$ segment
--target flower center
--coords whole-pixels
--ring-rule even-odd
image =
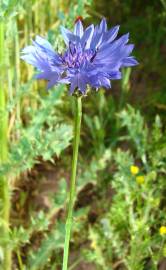
[[[69,44],[69,49],[67,50],[62,58],[65,65],[70,68],[74,68],[78,69],[86,64],[86,63],[91,62],[92,62],[95,57],[96,53],[97,52],[89,49],[87,50],[82,48],[81,44],[73,44],[71,41]]]

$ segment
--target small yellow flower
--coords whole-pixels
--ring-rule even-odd
[[[132,165],[131,167],[130,165],[130,170],[131,174],[135,175],[138,174],[139,170],[140,169],[136,166]]]
[[[166,226],[161,226],[159,230],[161,236],[162,235],[166,235]]]
[[[97,245],[96,241],[92,241],[90,246],[91,246],[92,249],[96,249]]]
[[[137,176],[136,178],[136,182],[139,184],[143,184],[145,181],[145,180],[144,176]]]

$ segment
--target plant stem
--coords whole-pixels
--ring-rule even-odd
[[[67,270],[68,261],[69,247],[70,237],[72,224],[73,214],[74,201],[75,193],[76,173],[77,169],[78,151],[80,136],[81,121],[82,113],[82,108],[81,97],[76,97],[75,104],[76,107],[75,114],[74,133],[73,150],[72,170],[71,174],[70,193],[69,198],[68,213],[66,223],[66,228],[65,226],[66,231],[65,238],[64,250],[63,261],[63,266],[62,270]]]
[[[2,165],[7,161],[8,157],[8,140],[7,136],[8,126],[8,114],[6,108],[6,97],[5,76],[6,75],[5,68],[5,56],[4,58],[5,52],[5,26],[4,22],[0,22],[0,58],[1,62],[0,63],[1,67],[0,88],[0,139],[0,165]],[[1,176],[0,179],[0,197],[2,201],[2,209],[0,209],[1,217],[2,221],[3,219],[3,223],[1,226],[0,230],[4,239],[8,242],[9,240],[9,227],[10,205],[10,190],[9,183],[6,177],[7,176]],[[10,247],[6,244],[4,246],[4,254],[3,269],[6,270],[10,270],[11,268],[11,251]]]
[[[16,19],[15,22],[15,65],[16,69],[15,76],[15,89],[16,95],[18,94],[20,86],[20,60],[19,53],[20,55],[19,41],[19,37],[18,24]],[[17,119],[20,124],[21,121],[21,115],[20,117],[21,109],[21,105],[20,101],[21,100],[17,101],[16,113]],[[18,132],[17,130],[17,135],[19,136]]]
[[[18,262],[20,270],[23,270],[24,268],[22,261],[21,254],[20,256],[20,251],[18,248],[16,252],[17,256]]]

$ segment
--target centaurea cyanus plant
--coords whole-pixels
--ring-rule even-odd
[[[120,38],[117,38],[119,27],[118,25],[108,30],[107,26],[106,19],[102,19],[99,25],[95,26],[93,24],[84,29],[84,28],[80,18],[75,22],[74,31],[73,32],[61,26],[61,31],[67,48],[63,54],[55,52],[51,44],[45,39],[39,36],[38,35],[32,45],[28,46],[23,49],[21,58],[38,69],[39,73],[36,75],[36,79],[44,79],[48,81],[47,87],[48,89],[57,84],[65,84],[69,85],[69,93],[74,96],[76,109],[75,114],[73,152],[71,179],[70,193],[68,209],[68,214],[66,224],[66,230],[63,260],[63,270],[67,270],[70,237],[72,224],[73,209],[74,205],[75,187],[80,133],[82,112],[82,99],[87,93],[87,86],[97,90],[101,87],[107,88],[107,89],[111,88],[111,80],[121,79],[121,68],[126,67],[134,66],[138,64],[135,58],[131,56],[134,46],[133,44],[128,44],[129,38],[129,34],[122,35]]]

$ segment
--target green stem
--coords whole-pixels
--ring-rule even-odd
[[[19,42],[19,38],[18,23],[16,19],[15,22],[15,69],[16,67],[15,74],[15,90],[16,96],[19,92],[20,86],[20,59],[19,55],[20,53]],[[16,110],[16,117],[19,124],[21,123],[21,100],[19,100],[17,101]],[[19,130],[17,130],[16,135],[18,139],[19,137]]]
[[[82,108],[81,97],[77,97],[75,101],[76,103],[75,119],[74,130],[74,134],[73,151],[72,170],[71,174],[70,193],[68,209],[68,214],[66,222],[66,228],[65,226],[66,231],[65,238],[64,250],[63,261],[63,266],[62,270],[67,270],[68,261],[69,247],[70,238],[72,223],[73,216],[73,212],[75,193],[76,173],[77,169],[78,151],[80,136],[81,121],[82,113]]]
[[[0,68],[1,72],[0,81],[0,165],[2,165],[7,161],[8,157],[8,140],[7,136],[8,128],[8,114],[6,108],[6,93],[5,77],[6,73],[5,70],[5,56],[4,58],[5,52],[5,24],[2,22],[0,22],[0,58],[1,62],[0,63],[1,67]],[[2,209],[0,209],[1,216],[0,216],[3,221],[2,225],[1,226],[0,231],[2,234],[3,238],[8,242],[10,237],[9,232],[10,223],[9,225],[10,209],[10,189],[8,179],[4,176],[0,176],[0,197],[2,201]],[[6,270],[10,270],[11,268],[11,250],[8,245],[9,244],[6,244],[2,247],[4,247],[4,254],[3,269]]]
[[[20,270],[23,270],[24,268],[22,261],[21,254],[20,256],[20,251],[18,248],[16,252],[19,265]]]

